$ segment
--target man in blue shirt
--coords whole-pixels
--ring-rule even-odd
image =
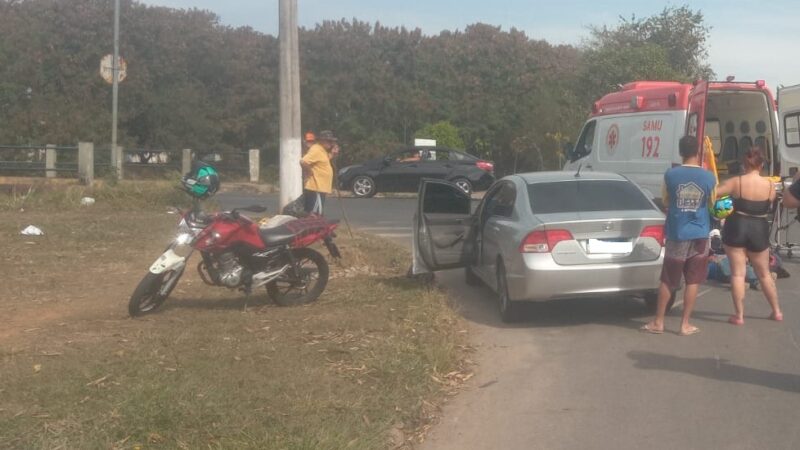
[[[664,318],[668,301],[674,291],[679,288],[682,275],[686,282],[680,335],[684,336],[697,333],[699,329],[688,322],[695,303],[699,284],[706,279],[709,248],[710,217],[709,206],[713,205],[715,197],[714,191],[716,183],[714,175],[699,165],[698,144],[697,136],[683,136],[679,142],[679,151],[683,161],[682,165],[668,170],[664,176],[663,203],[667,206],[665,256],[661,276],[661,281],[655,319],[642,327],[643,331],[660,334],[664,332]]]

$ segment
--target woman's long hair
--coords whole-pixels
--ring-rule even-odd
[[[745,166],[746,171],[759,170],[759,172],[762,168],[765,160],[763,151],[760,147],[756,146],[751,146],[745,153],[743,157],[743,161]]]

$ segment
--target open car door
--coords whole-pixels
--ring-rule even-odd
[[[777,92],[778,96],[778,120],[780,133],[779,142],[779,151],[781,156],[782,162],[781,166],[786,175],[790,166],[797,167],[800,163],[800,85],[796,85],[788,87],[778,88]]]
[[[706,109],[709,83],[706,81],[700,81],[695,84],[690,93],[689,100],[689,106],[685,131],[685,135],[698,137],[697,143],[701,166],[704,164],[704,157],[703,146],[705,134]]]
[[[455,184],[443,180],[423,179],[420,184],[417,211],[414,218],[414,249],[414,264],[411,271],[415,274],[453,268],[464,267],[473,261],[474,250],[474,226],[475,220],[471,212],[471,197]]]

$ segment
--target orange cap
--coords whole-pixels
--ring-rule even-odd
[[[308,142],[312,142],[316,141],[316,137],[314,133],[311,131],[307,131],[305,134],[305,141]]]

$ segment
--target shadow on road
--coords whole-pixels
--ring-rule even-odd
[[[603,324],[616,326],[628,329],[638,329],[642,324],[642,319],[651,315],[642,300],[632,297],[623,297],[568,299],[561,299],[544,302],[528,302],[519,304],[517,320],[513,323],[503,323],[500,318],[496,294],[485,286],[471,287],[464,285],[462,274],[451,271],[441,277],[437,275],[439,282],[449,293],[457,312],[468,321],[497,328],[563,327],[590,324]]]
[[[761,386],[793,393],[800,393],[800,376],[795,374],[774,372],[731,364],[726,359],[704,358],[688,358],[650,352],[632,351],[627,354],[634,362],[634,367],[645,370],[658,370],[684,373],[715,380],[735,382]]]

